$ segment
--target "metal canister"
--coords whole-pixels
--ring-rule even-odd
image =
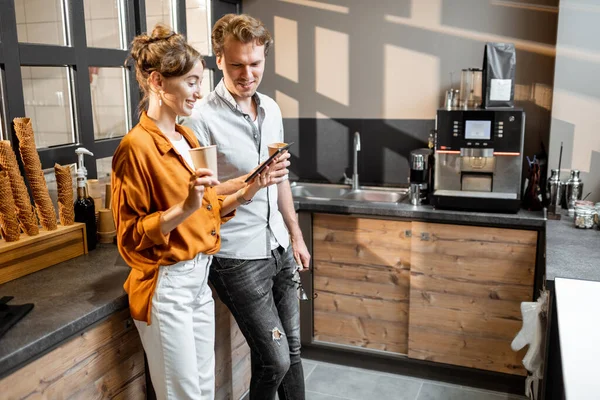
[[[559,177],[559,169],[551,169],[551,175],[547,182],[547,189],[546,193],[549,202],[548,207],[549,212],[556,213],[556,208],[560,206],[561,202],[561,189],[562,183]]]
[[[566,187],[565,192],[567,207],[570,213],[574,211],[575,203],[576,200],[581,200],[583,193],[583,181],[579,178],[580,170],[571,170],[569,179],[565,185]]]

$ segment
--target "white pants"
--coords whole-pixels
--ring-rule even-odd
[[[166,399],[179,400],[186,399],[201,400],[214,400],[214,376],[215,362],[214,351],[215,329],[214,304],[211,291],[208,285],[208,276],[211,257],[200,253],[195,259],[168,266],[160,267],[157,285],[153,296],[150,325],[142,321],[134,321],[140,335],[143,346],[147,356],[151,379],[158,400]]]

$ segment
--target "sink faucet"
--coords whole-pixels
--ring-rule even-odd
[[[352,190],[354,191],[359,189],[358,161],[358,153],[361,149],[361,144],[359,131],[354,133],[353,152],[353,173],[352,178],[348,178],[344,172],[344,180],[345,184],[352,184]]]

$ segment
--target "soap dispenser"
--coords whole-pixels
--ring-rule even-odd
[[[96,238],[97,232],[94,200],[88,195],[87,188],[87,171],[84,165],[84,155],[88,155],[93,156],[93,153],[82,147],[75,149],[78,158],[77,175],[77,198],[74,204],[75,221],[78,222],[85,223],[86,227],[86,234],[88,251],[96,248],[97,236]]]

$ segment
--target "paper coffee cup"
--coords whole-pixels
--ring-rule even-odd
[[[287,144],[288,143],[277,142],[275,143],[269,144],[268,147],[269,156],[272,156],[278,149],[286,146]]]
[[[209,168],[213,173],[213,175],[216,179],[218,175],[217,166],[217,149],[216,145],[212,145],[204,147],[194,148],[190,150],[190,154],[194,165],[194,169],[203,168]]]

